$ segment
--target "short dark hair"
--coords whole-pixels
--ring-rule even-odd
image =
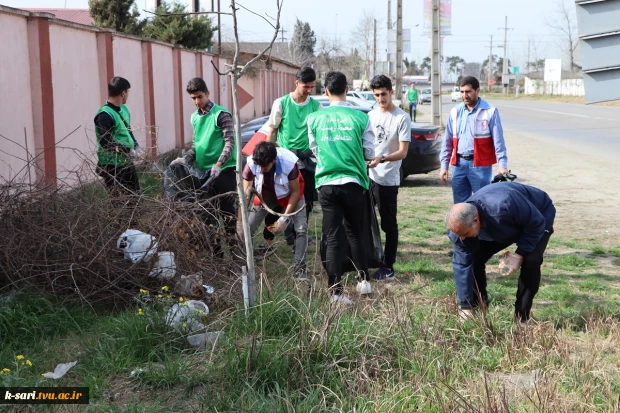
[[[384,88],[388,90],[392,90],[392,83],[390,79],[386,76],[384,75],[377,75],[372,79],[371,84],[370,86],[372,90],[380,89]]]
[[[108,85],[108,96],[113,97],[120,96],[123,92],[129,90],[131,86],[130,85],[129,81],[124,78],[114,76],[110,81]]]
[[[190,94],[198,92],[204,92],[205,94],[208,93],[208,89],[206,84],[204,80],[200,78],[197,77],[190,80],[187,85],[186,91]]]
[[[325,79],[325,88],[333,95],[340,96],[345,94],[346,89],[347,85],[347,81],[346,77],[343,73],[336,71],[331,71],[326,74]]]
[[[480,88],[480,85],[478,79],[472,76],[467,76],[462,78],[459,82],[459,87],[463,87],[464,86],[469,85],[475,90]]]
[[[277,152],[275,144],[272,142],[266,141],[262,141],[257,144],[253,152],[252,156],[254,163],[258,165],[263,167],[267,165],[275,160],[277,156]]]
[[[300,81],[302,83],[306,83],[314,81],[316,81],[316,72],[310,67],[305,66],[307,67],[303,67],[297,72],[296,76],[296,80]]]

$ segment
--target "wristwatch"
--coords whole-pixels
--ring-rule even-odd
[[[386,159],[385,160],[385,155],[382,155],[381,158],[380,163],[384,163]]]

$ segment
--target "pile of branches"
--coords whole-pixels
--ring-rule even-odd
[[[55,189],[40,189],[28,183],[0,182],[0,294],[15,288],[27,288],[31,291],[54,295],[64,300],[82,301],[92,306],[114,306],[129,303],[140,289],[154,290],[166,285],[173,286],[181,275],[197,274],[203,283],[212,286],[226,298],[237,298],[241,295],[240,274],[244,259],[236,237],[227,233],[218,210],[207,201],[189,203],[171,202],[159,195],[147,196],[140,194],[111,194],[91,173],[87,182],[79,179]],[[135,264],[124,259],[123,251],[117,248],[117,240],[127,229],[135,229],[154,236],[158,242],[158,251],[172,251],[175,256],[177,274],[173,280],[161,280],[148,276],[158,258]],[[150,172],[157,183],[160,174]]]

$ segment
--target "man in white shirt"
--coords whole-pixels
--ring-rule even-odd
[[[372,78],[371,87],[378,107],[369,113],[369,118],[374,131],[375,156],[379,158],[379,162],[375,168],[369,169],[369,174],[372,192],[378,207],[381,220],[381,228],[385,233],[384,266],[378,269],[372,276],[374,280],[386,280],[393,279],[398,241],[397,206],[397,199],[400,182],[400,170],[402,159],[406,158],[411,137],[411,119],[408,114],[393,104],[392,99],[394,93],[391,80],[382,74]]]

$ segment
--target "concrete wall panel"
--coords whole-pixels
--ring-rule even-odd
[[[153,71],[155,109],[156,119],[158,130],[158,152],[163,153],[175,148],[176,131],[175,130],[175,119],[176,109],[174,106],[174,90],[173,63],[172,48],[158,44],[152,44]]]
[[[201,73],[197,73],[196,66],[196,54],[193,52],[181,51],[181,99],[183,115],[184,129],[184,139],[185,143],[191,142],[193,139],[193,130],[191,124],[191,115],[196,109],[187,92],[186,91],[187,84],[192,78],[201,77]],[[207,85],[209,87],[208,82]]]
[[[0,82],[4,98],[0,100],[0,113],[3,119],[0,123],[0,132],[5,138],[0,137],[0,181],[16,179],[19,181],[28,182],[27,159],[31,159],[35,156],[35,146],[33,126],[30,74],[30,65],[28,47],[27,21],[25,17],[0,13],[0,36],[2,40],[0,44],[0,56],[2,56],[2,66],[0,70]],[[26,152],[26,140],[24,132],[24,127],[26,131],[29,156]],[[35,174],[31,167],[30,175],[34,180]]]

